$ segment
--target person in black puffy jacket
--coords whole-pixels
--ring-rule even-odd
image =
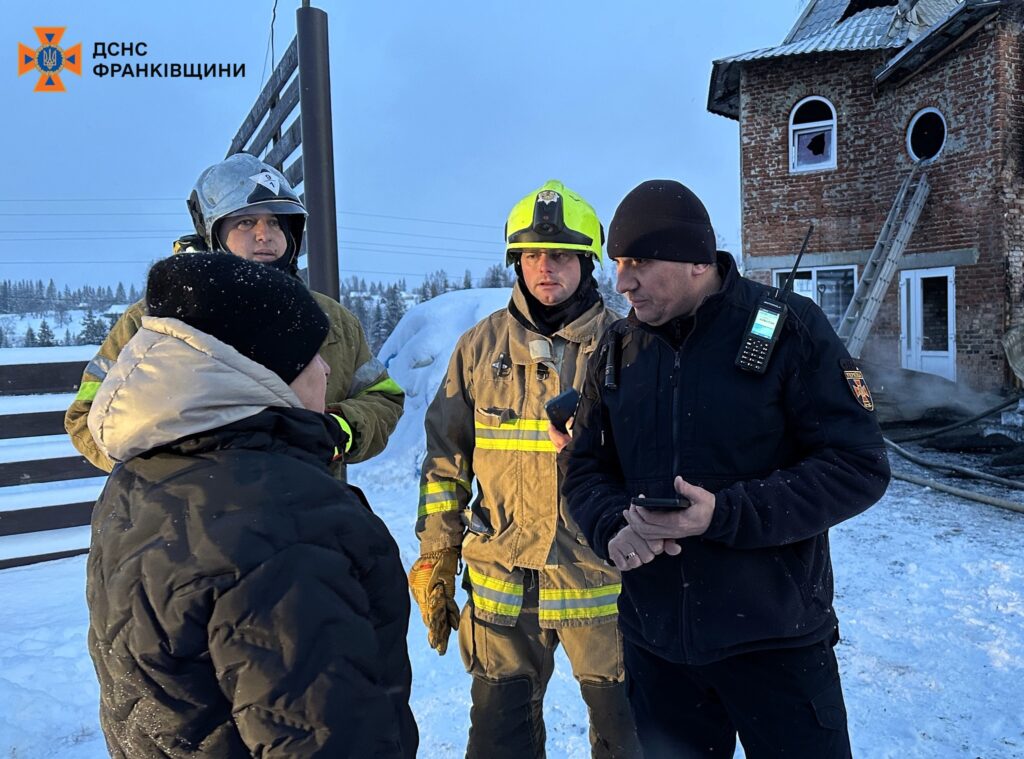
[[[327,465],[344,441],[340,426],[323,413],[329,367],[317,352],[328,330],[328,320],[300,281],[273,269],[229,255],[181,254],[157,263],[150,272],[146,296],[149,312],[105,379],[89,412],[90,432],[116,465],[96,505],[88,563],[89,647],[100,685],[100,721],[113,757],[415,757],[418,736],[409,705],[411,670],[406,647],[409,602],[397,545],[356,491],[333,478]]]
[[[631,301],[632,312],[609,329],[591,360],[570,444],[561,462],[567,470],[563,488],[572,514],[595,551],[624,572],[619,607],[631,704],[646,758],[732,756],[738,734],[748,757],[849,757],[847,718],[833,645],[839,640],[827,529],[867,509],[883,495],[891,474],[865,379],[820,310],[812,301],[792,293],[784,296],[788,310],[765,373],[746,372],[735,363],[752,315],[770,289],[740,276],[730,255],[715,250],[715,235],[703,205],[691,191],[675,181],[657,180],[638,185],[621,203],[611,224],[608,249],[617,266],[617,289]],[[639,496],[686,499],[690,507],[663,511],[630,505]]]

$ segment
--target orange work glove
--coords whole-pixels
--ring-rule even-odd
[[[450,632],[459,628],[459,609],[454,600],[455,592],[455,582],[460,554],[459,550],[453,547],[421,556],[413,565],[408,576],[409,585],[428,631],[428,644],[442,655],[446,654]]]

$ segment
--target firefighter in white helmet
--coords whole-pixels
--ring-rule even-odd
[[[283,175],[251,154],[238,153],[203,170],[187,202],[196,232],[175,242],[175,253],[206,250],[219,251],[276,268],[297,277],[297,263],[307,216],[305,207]],[[313,296],[332,324],[319,353],[332,368],[327,391],[327,409],[345,433],[346,443],[331,468],[337,478],[345,480],[345,464],[366,460],[382,451],[404,408],[404,392],[389,376],[383,364],[372,355],[358,319],[334,299],[313,291]],[[86,424],[92,401],[106,375],[127,342],[139,330],[145,311],[145,301],[138,301],[122,315],[86,368],[76,397],[65,415],[65,427],[74,446],[96,466],[109,472],[114,464],[97,446]]]

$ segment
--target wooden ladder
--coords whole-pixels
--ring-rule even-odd
[[[856,290],[837,331],[852,356],[859,357],[876,318],[886,292],[897,270],[897,266],[917,223],[930,190],[926,174],[915,167],[902,182],[873,250],[864,268]]]

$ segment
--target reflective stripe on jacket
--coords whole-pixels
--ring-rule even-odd
[[[588,546],[559,493],[560,481],[555,448],[548,436],[544,403],[568,387],[582,385],[587,361],[605,328],[618,317],[599,303],[549,338],[528,330],[506,309],[490,315],[461,337],[450,360],[448,372],[425,416],[427,452],[423,468],[416,530],[423,554],[449,547],[461,547],[474,604],[480,617],[498,624],[514,625],[523,604],[523,569],[538,569],[541,625],[547,627],[588,624],[614,620],[620,583],[618,573],[599,559]],[[529,311],[517,284],[512,300],[523,314]]]

